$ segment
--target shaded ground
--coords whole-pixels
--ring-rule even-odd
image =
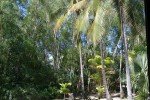
[[[98,95],[97,97],[97,95],[93,95],[89,96],[89,99],[94,100],[98,100]],[[128,100],[126,98],[124,99],[119,98],[121,97],[112,97],[113,100]],[[103,99],[99,99],[100,100],[108,100],[105,98],[101,98]]]
[[[88,100],[108,100],[105,98],[98,99],[98,95],[97,94],[93,94],[89,96],[88,95]],[[113,94],[112,95],[112,99],[115,100],[127,100],[127,98],[122,99],[119,97],[119,93],[115,93]],[[78,97],[76,97],[75,100],[82,100]]]
[[[84,99],[84,100],[108,100],[105,98],[98,99],[98,95],[96,94],[92,94],[88,96],[88,99]],[[127,98],[121,99],[120,97],[120,93],[115,93],[111,94],[113,100],[127,100]],[[70,98],[66,98],[65,100],[83,100],[83,99],[81,99],[80,95],[79,97],[75,97],[74,99]],[[64,99],[54,99],[57,100],[64,100]],[[133,94],[133,96],[134,96],[134,95]]]

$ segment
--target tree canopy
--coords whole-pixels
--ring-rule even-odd
[[[5,100],[46,100],[55,99],[70,98],[72,92],[74,99],[79,98],[88,99],[93,94],[97,94],[99,98],[106,98],[110,100],[114,97],[113,93],[119,93],[121,98],[127,98],[130,100],[143,100],[147,98],[149,91],[148,89],[149,85],[148,78],[147,49],[145,25],[145,19],[144,0],[0,0],[0,99]]]

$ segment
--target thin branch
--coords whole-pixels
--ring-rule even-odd
[[[121,40],[122,40],[123,34],[121,34],[121,35],[116,46],[115,47],[113,54],[113,58],[114,57],[117,51],[118,46]]]

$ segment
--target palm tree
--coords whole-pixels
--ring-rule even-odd
[[[82,92],[82,96],[84,99],[84,92],[85,94],[84,87],[84,79],[83,70],[82,57],[82,47],[80,42],[78,47],[79,47],[80,62],[80,74],[81,82]]]
[[[101,58],[102,71],[103,82],[106,94],[106,96],[107,100],[112,100],[112,99],[109,93],[106,79],[106,74],[104,66],[104,52],[103,48],[104,50],[103,44],[104,46],[103,41],[102,39],[100,43],[101,56],[102,60]]]
[[[146,35],[142,33],[145,33],[144,16],[144,12],[143,11],[144,9],[144,3],[143,1],[131,0],[127,1],[129,0],[119,1],[121,0],[115,0],[113,1],[117,4],[116,8],[117,7],[119,14],[121,22],[121,35],[119,40],[121,40],[122,37],[123,39],[125,55],[126,69],[127,86],[128,96],[129,99],[133,98],[132,97],[131,85],[130,76],[130,68],[132,67],[129,67],[130,63],[129,65],[128,54],[128,49],[132,50],[134,47],[134,45],[139,45],[140,43],[138,42],[142,40],[140,40],[141,37],[144,45],[146,43],[143,41]],[[128,43],[127,42],[127,37],[125,28],[126,26],[124,25],[127,25],[127,27],[130,27],[132,33],[129,38]],[[114,52],[115,55],[117,49],[117,45]],[[119,43],[121,41],[118,41],[118,45]],[[142,14],[141,12],[142,12],[143,12]]]
[[[122,51],[121,49],[120,58],[120,67],[119,72],[120,84],[120,98],[123,98],[124,96],[124,92],[122,87],[121,80],[122,80],[121,75],[122,63]]]
[[[132,90],[130,76],[130,70],[128,56],[128,45],[126,37],[125,26],[126,22],[125,17],[123,5],[123,2],[121,1],[119,1],[120,15],[121,15],[120,19],[121,17],[121,32],[123,35],[124,48],[125,56],[126,71],[126,77],[127,87],[127,91],[128,99],[131,100],[132,100]]]
[[[139,88],[138,91],[138,95],[140,96],[137,96],[141,98],[139,99],[147,99],[148,95],[148,91],[149,93],[148,89],[149,85],[148,74],[148,67],[147,60],[147,56],[146,52],[142,52],[142,53],[137,54],[136,58],[134,59],[134,63],[135,62],[137,66],[135,67],[140,67],[141,69],[139,73],[137,75],[136,73],[137,81],[137,88]]]
[[[75,22],[75,27],[76,31],[73,33],[78,34],[80,32],[87,33],[88,40],[93,42],[95,46],[100,41],[102,40],[102,36],[106,35],[107,31],[111,27],[112,23],[113,25],[116,24],[117,16],[116,12],[111,5],[112,4],[111,0],[106,1],[92,0],[90,1],[86,0],[82,0],[74,4],[69,8],[67,13],[66,14],[61,16],[58,20],[54,29],[54,30],[58,30],[63,23],[68,17],[69,16],[75,12],[78,14],[78,15]],[[107,98],[110,99],[109,93],[108,92],[107,83],[105,78],[106,78],[104,74],[105,74],[105,70],[103,70],[103,71],[105,90],[107,94]]]

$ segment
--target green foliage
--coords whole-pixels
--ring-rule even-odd
[[[130,53],[129,51],[129,55],[131,58],[135,58],[136,56],[136,55],[135,51],[131,51]]]
[[[88,60],[89,64],[94,65],[92,66],[97,66],[101,64],[101,57],[98,55],[97,55],[93,58]]]
[[[113,59],[112,61],[110,57],[106,57],[104,61],[105,65],[108,66],[115,64],[114,63]]]
[[[97,86],[96,89],[98,92],[99,97],[103,97],[102,96],[105,90],[103,86]]]
[[[70,89],[69,91],[68,86],[71,86],[73,84],[69,83],[61,83],[60,86],[61,86],[59,92],[63,94],[66,94],[70,92]]]
[[[120,24],[119,13],[114,6],[115,1],[109,0],[105,1],[95,0],[0,0],[0,99],[5,100],[19,100],[47,100],[61,98],[61,93],[78,92],[77,86],[80,77],[79,56],[78,48],[76,46],[80,42],[83,50],[82,54],[85,85],[85,90],[87,90],[87,76],[90,76],[95,83],[88,83],[91,85],[95,86],[102,83],[102,79],[100,71],[102,69],[101,60],[101,56],[94,54],[99,54],[99,41],[103,36],[107,37],[110,31],[115,34],[110,37],[117,41],[117,39],[120,35]],[[127,34],[128,38],[128,43],[130,52],[128,52],[131,71],[132,88],[136,90],[137,98],[144,100],[147,96],[149,84],[147,76],[147,68],[148,70],[146,54],[145,53],[147,48],[144,28],[143,5],[142,1],[135,0],[125,1],[125,7],[130,6],[128,10],[133,8],[130,12],[126,13],[127,21],[127,27],[129,27],[130,34]],[[104,60],[104,67],[106,70],[106,75],[109,83],[114,85],[118,77],[119,67],[119,58],[115,57],[112,61],[111,54],[107,51],[105,51],[107,57]],[[115,42],[114,45],[107,44],[105,38],[103,38],[107,48],[114,48]],[[99,86],[98,85],[97,90],[100,94],[103,92],[103,87]],[[119,42],[118,49],[122,48],[121,44]],[[60,65],[57,70],[55,64]],[[86,36],[81,36],[80,33],[86,34]],[[121,66],[124,67],[124,59]],[[109,43],[113,41],[108,39]],[[123,68],[122,67],[122,72],[124,75]],[[95,88],[90,89],[95,91]],[[70,85],[72,88],[68,89]],[[74,1],[80,1],[75,3]],[[71,82],[72,84],[66,82]],[[119,54],[118,50],[117,55]]]
[[[147,100],[148,96],[149,96],[148,93],[142,92],[143,91],[137,93],[138,95],[133,99],[138,100]]]
[[[96,66],[98,68],[102,68],[101,63],[101,57],[98,55],[97,55],[93,58],[88,60],[89,64],[93,65],[91,66]],[[112,61],[110,57],[106,57],[104,60],[104,64],[108,67],[111,67],[109,66],[114,64],[114,63],[113,59]]]
[[[146,46],[142,45],[135,45],[134,50],[136,53],[141,53],[146,51],[147,50]]]
[[[101,77],[100,73],[95,73],[91,75],[90,78],[96,82],[96,84],[98,84],[102,81],[102,77]]]
[[[136,84],[137,90],[138,88],[138,92],[137,95],[138,93],[138,98],[141,98],[146,99],[148,95],[149,80],[148,79],[148,71],[147,58],[147,54],[145,53],[141,53],[140,55],[139,53],[135,59],[135,62],[137,66],[135,67],[140,67],[141,69],[139,73],[137,74],[136,75],[137,78],[135,79],[137,80]]]

